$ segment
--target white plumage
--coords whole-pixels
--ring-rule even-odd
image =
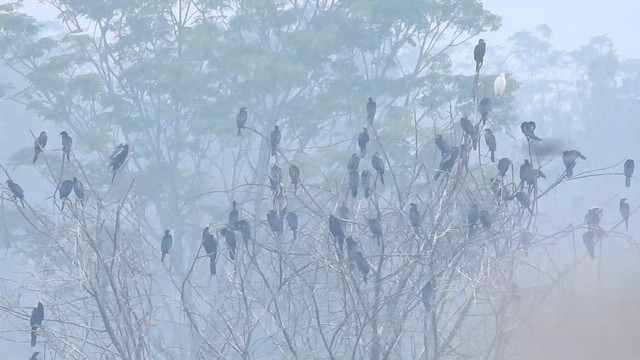
[[[496,98],[500,98],[504,95],[506,88],[507,83],[506,82],[506,78],[504,73],[502,73],[495,79],[494,84],[494,90]]]

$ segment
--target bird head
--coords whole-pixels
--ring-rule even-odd
[[[491,134],[492,134],[492,130],[488,128],[487,128],[483,130],[486,131],[484,132]]]
[[[60,135],[64,137],[68,136],[68,133],[66,131],[62,131],[61,130]]]
[[[484,39],[479,39],[478,44],[484,44],[485,43]]]
[[[274,130],[279,130],[279,126],[277,125],[275,125],[274,128]]]
[[[46,132],[45,131],[41,131],[40,136],[46,136]]]
[[[11,184],[14,182],[10,179],[8,180],[6,180],[6,184]]]
[[[165,235],[169,235],[170,234],[170,230],[165,230]]]
[[[369,97],[368,100],[369,102],[373,102],[373,101],[372,97]]]
[[[245,111],[248,109],[246,107],[242,107],[241,106],[240,111]]]
[[[417,209],[417,204],[413,203],[410,203],[410,208],[413,209]]]
[[[524,164],[526,165],[530,165],[530,163],[528,159],[524,159]]]
[[[442,135],[436,135],[436,139],[442,139]]]
[[[620,202],[623,203],[625,203],[627,199],[625,198],[621,198]]]

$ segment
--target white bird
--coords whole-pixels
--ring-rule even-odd
[[[506,88],[507,83],[506,80],[505,75],[506,74],[502,73],[495,79],[494,84],[494,90],[496,98],[500,98],[504,95]]]

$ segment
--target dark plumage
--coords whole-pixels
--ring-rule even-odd
[[[66,131],[65,131],[60,132],[62,142],[63,160],[63,162],[66,156],[67,161],[70,162],[70,153],[72,150],[73,141]]]
[[[363,280],[366,284],[367,280],[368,274],[370,271],[371,266],[370,265],[364,256],[361,251],[355,251],[355,252],[353,256],[353,261],[355,262],[356,266],[363,277]]]
[[[596,227],[600,225],[600,223],[602,216],[602,209],[598,207],[593,207],[591,208],[590,208],[585,216],[584,221],[589,227]]]
[[[237,209],[237,202],[233,199],[232,206],[232,210],[229,212],[228,217],[228,226],[233,229],[235,229],[237,223],[240,219],[239,211]]]
[[[276,164],[274,163],[271,168],[269,177],[270,187],[271,189],[274,193],[278,191],[280,187],[280,185],[282,181],[282,171],[280,167]]]
[[[166,254],[168,254],[173,242],[173,239],[171,233],[170,235],[170,230],[165,230],[164,235],[161,242],[161,262],[165,262],[164,261]]]
[[[329,230],[335,241],[338,245],[338,254],[341,259],[343,256],[343,247],[345,236],[344,230],[342,226],[341,221],[333,215],[329,215]]]
[[[380,246],[380,241],[383,235],[381,224],[379,219],[377,218],[372,218],[367,220],[368,225],[369,229],[376,240],[378,246]]]
[[[573,177],[573,169],[575,166],[578,158],[585,160],[587,160],[586,157],[576,150],[564,150],[563,153],[563,162],[565,166],[565,173],[567,178]]]
[[[251,227],[247,220],[241,220],[237,222],[236,223],[235,228],[239,230],[241,232],[243,239],[245,242],[251,239]]]
[[[229,255],[232,260],[235,259],[236,255],[236,251],[237,243],[235,232],[231,229],[227,228],[220,229],[220,233],[225,237],[225,241],[229,249]]]
[[[375,170],[380,178],[382,185],[384,185],[384,179],[383,174],[384,176],[385,166],[383,160],[379,157],[379,153],[377,152],[373,155],[372,160],[372,165]]]
[[[85,190],[83,185],[81,181],[75,177],[73,179],[73,190],[75,195],[78,200],[79,200],[82,205],[85,197]]]
[[[520,183],[519,187],[521,190],[524,186],[525,182],[527,182],[530,180],[532,167],[528,159],[525,159],[523,164],[520,166],[519,175],[520,179]]]
[[[476,73],[479,73],[480,69],[481,68],[483,64],[483,60],[486,50],[486,44],[484,40],[480,39],[477,44],[474,48],[474,59],[476,63]]]
[[[478,221],[480,216],[480,212],[477,204],[472,204],[470,208],[467,213],[468,234],[468,238],[470,238],[474,236],[475,232],[475,227]]]
[[[34,352],[30,358],[30,360],[38,360],[38,358],[39,352]]]
[[[366,148],[368,143],[370,139],[367,127],[363,127],[363,131],[358,135],[358,140],[357,140],[359,148],[360,148],[360,157],[364,157],[366,152]]]
[[[519,191],[511,197],[514,198],[521,204],[521,206],[532,212],[529,196],[526,192],[522,191]]]
[[[481,114],[481,120],[483,127],[486,123],[486,122],[488,115],[491,111],[492,110],[492,106],[491,101],[489,97],[484,97],[486,98],[481,99],[478,106],[479,110]]]
[[[6,181],[6,183],[8,187],[11,191],[15,200],[17,198],[23,201],[24,199],[24,192],[22,188],[16,183],[10,179]]]
[[[300,179],[300,172],[299,168],[295,165],[291,163],[288,170],[291,182],[294,186],[294,194],[297,189]]]
[[[42,152],[45,147],[47,143],[47,137],[46,132],[42,131],[39,135],[35,140],[34,145],[34,155],[32,163],[36,162],[40,153]]]
[[[422,219],[421,215],[418,209],[417,208],[417,204],[413,203],[410,204],[409,219],[412,227],[416,233],[420,232],[421,223]]]
[[[626,202],[627,198],[621,198],[619,204],[619,208],[620,214],[621,214],[627,230],[628,230],[628,225],[630,214],[630,205]]]
[[[272,231],[276,234],[283,234],[284,230],[283,220],[281,216],[274,210],[269,210],[267,213],[267,221]]]
[[[497,166],[498,166],[498,173],[500,177],[504,177],[511,166],[511,162],[510,159],[509,159],[505,157],[505,158],[500,159]]]
[[[359,166],[360,161],[360,157],[356,154],[354,153],[348,162],[347,166],[347,170],[353,170],[357,171]]]
[[[497,148],[496,138],[495,137],[491,129],[485,129],[484,132],[485,141],[488,148],[490,152],[490,158],[492,162],[495,161],[495,152]]]
[[[373,124],[373,120],[375,116],[376,112],[377,105],[376,104],[370,96],[366,105],[368,123],[371,125]]]
[[[241,107],[236,117],[237,135],[239,138],[242,134],[241,133],[241,129],[245,128],[245,125],[248,118],[248,114],[246,108],[247,107]]]
[[[438,179],[441,173],[449,173],[452,169],[458,156],[459,150],[458,146],[452,146],[450,151],[440,162],[438,170],[434,176],[434,180]]]
[[[630,159],[627,159],[624,163],[625,187],[630,187],[631,182],[631,178],[633,174],[635,165],[634,160]]]
[[[109,167],[112,168],[113,175],[112,176],[111,184],[113,184],[117,171],[123,166],[127,158],[129,150],[128,144],[122,143],[118,145],[118,146],[112,154],[110,158],[110,162]]]
[[[423,304],[425,308],[426,313],[429,314],[431,311],[432,307],[432,303],[434,296],[435,292],[434,285],[432,279],[425,284],[421,291],[421,296]]]
[[[36,331],[42,324],[44,317],[44,308],[43,304],[39,301],[36,307],[33,308],[30,318],[31,334],[31,347],[35,347],[37,340],[37,335]]]
[[[533,140],[537,141],[541,141],[542,139],[536,136],[534,132],[536,126],[535,122],[531,121],[527,122],[525,122],[521,123],[521,130],[529,142]]]
[[[444,157],[451,152],[451,148],[447,142],[443,139],[442,135],[437,135],[435,139],[435,143],[438,148],[441,152],[443,157]]]
[[[59,191],[59,199],[62,200],[62,210],[64,210],[65,199],[68,199],[68,197],[71,193],[73,189],[74,185],[73,180],[65,180],[60,184]]]
[[[210,224],[204,228],[202,238],[202,244],[205,251],[210,260],[210,275],[216,275],[217,249],[218,245],[216,240],[214,236],[210,232]]]
[[[360,177],[361,175],[360,181],[361,185],[364,190],[365,199],[369,198],[371,194],[371,186],[370,182],[371,176],[370,171],[366,169],[362,171]]]
[[[465,117],[460,118],[460,124],[464,132],[471,137],[473,149],[475,150],[477,149],[478,135],[478,130],[472,123],[472,122]]]
[[[276,156],[277,154],[278,147],[280,143],[281,139],[281,133],[280,129],[278,125],[275,125],[270,135],[271,156]]]
[[[288,225],[290,230],[292,231],[293,239],[296,240],[297,238],[298,221],[298,217],[296,213],[294,212],[288,212],[286,216],[287,222]]]
[[[360,177],[359,173],[355,170],[351,170],[349,171],[348,182],[350,191],[353,198],[356,198],[357,196]]]
[[[490,229],[492,226],[492,220],[491,216],[487,210],[481,210],[479,214],[479,218],[480,222],[485,229]]]
[[[588,231],[583,234],[583,242],[588,252],[591,259],[595,259],[595,235],[592,231]]]

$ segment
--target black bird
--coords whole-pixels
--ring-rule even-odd
[[[380,241],[383,235],[381,224],[379,219],[377,218],[372,218],[367,220],[368,225],[369,229],[373,235],[376,239],[377,245],[380,246]]]
[[[477,204],[472,204],[470,209],[469,209],[467,213],[468,233],[468,238],[472,238],[475,233],[475,227],[480,217],[480,212]]]
[[[625,223],[626,228],[628,231],[628,225],[630,214],[630,205],[626,202],[627,198],[622,198],[619,203],[619,210]]]
[[[353,260],[355,263],[360,273],[362,274],[364,283],[367,283],[367,277],[371,267],[370,265],[364,256],[361,251],[355,251],[353,258]]]
[[[291,182],[294,186],[294,194],[297,190],[297,189],[300,179],[300,172],[299,168],[295,165],[291,163],[288,170]]]
[[[511,199],[515,198],[521,205],[522,206],[531,212],[532,212],[529,195],[525,192],[523,191],[519,191],[511,197]]]
[[[502,180],[493,178],[490,178],[489,180],[491,187],[491,189],[493,193],[496,197],[500,197],[502,193]]]
[[[520,166],[519,174],[520,180],[519,189],[523,189],[524,187],[525,182],[530,182],[532,174],[532,166],[528,159],[524,159],[524,163]]]
[[[492,220],[491,216],[487,210],[481,210],[479,214],[479,218],[480,222],[485,229],[490,229],[492,226]]]
[[[595,235],[592,231],[588,231],[583,234],[583,242],[588,252],[591,259],[595,259]]]
[[[110,162],[109,167],[111,167],[113,173],[111,183],[112,185],[117,172],[123,165],[127,158],[129,150],[128,144],[122,143],[118,145],[118,146],[112,154],[110,158]]]
[[[343,220],[350,219],[350,211],[345,202],[341,201],[340,205],[338,207],[336,212],[338,216],[341,220],[341,223],[343,227],[347,225],[343,222],[345,221]]]
[[[359,183],[360,179],[360,175],[357,171],[353,169],[349,171],[348,182],[349,180],[349,188],[351,192],[352,197],[355,198],[357,197]]]
[[[353,170],[357,171],[359,166],[360,161],[360,157],[356,154],[354,153],[348,162],[347,166],[347,170]]]
[[[368,123],[371,125],[373,124],[373,120],[375,116],[376,112],[376,104],[370,96],[366,105]]]
[[[269,177],[270,187],[273,192],[277,192],[279,188],[282,181],[282,171],[280,167],[276,164],[274,163],[271,168]]]
[[[237,229],[241,232],[244,242],[248,241],[251,237],[251,227],[247,220],[241,220],[237,222],[236,221],[235,228]]]
[[[42,131],[39,135],[35,140],[34,145],[34,155],[32,163],[36,162],[40,153],[42,152],[45,147],[47,143],[47,137],[46,132]]]
[[[432,307],[432,303],[434,296],[435,292],[434,287],[432,280],[429,280],[422,289],[421,292],[422,301],[425,308],[427,314],[431,312]]]
[[[478,130],[466,117],[462,117],[460,120],[460,124],[464,132],[471,137],[473,149],[475,150],[477,149],[478,135]]]
[[[293,239],[296,240],[297,238],[298,221],[298,217],[296,213],[292,212],[288,212],[286,216],[287,222],[288,225],[290,230],[292,231]]]
[[[331,214],[329,217],[329,230],[333,237],[335,242],[337,242],[338,246],[338,254],[341,259],[343,256],[343,246],[345,237],[344,230],[342,226],[341,220],[337,218]]]
[[[73,190],[75,195],[78,200],[80,200],[80,203],[83,204],[85,193],[84,187],[81,181],[75,177],[73,179]]]
[[[481,120],[483,127],[486,123],[486,121],[489,113],[491,112],[492,108],[491,101],[489,97],[484,97],[486,98],[481,99],[478,106],[481,114]]]
[[[283,220],[281,216],[274,210],[269,210],[267,213],[267,221],[272,231],[276,234],[283,234],[284,230]]]
[[[37,337],[36,331],[42,324],[44,317],[44,308],[43,304],[39,301],[36,307],[33,308],[30,319],[31,333],[31,347],[36,347]]]
[[[173,239],[171,233],[170,235],[170,230],[165,230],[164,235],[161,242],[161,261],[163,264],[166,254],[168,254],[173,242]]]
[[[65,199],[68,199],[68,197],[71,193],[74,187],[74,183],[73,180],[65,180],[60,184],[59,191],[59,199],[62,200],[62,210],[64,210]]]
[[[384,176],[385,166],[383,160],[379,157],[379,153],[377,152],[373,155],[372,160],[372,165],[373,167],[376,171],[380,178],[381,183],[384,185],[384,179],[383,174]]]
[[[233,199],[232,206],[232,210],[229,212],[228,217],[228,226],[233,229],[235,229],[237,223],[240,219],[240,217],[239,213],[237,209],[237,202]]]
[[[440,162],[438,170],[434,176],[434,180],[437,180],[439,178],[440,174],[444,172],[449,173],[452,169],[458,156],[459,150],[458,146],[452,146],[450,151]]]
[[[541,141],[542,139],[536,136],[534,132],[536,126],[535,122],[531,121],[527,122],[523,122],[521,125],[521,130],[529,142],[533,140],[537,141]]]
[[[511,166],[511,162],[510,159],[509,159],[505,157],[505,158],[500,159],[497,166],[498,166],[498,173],[500,177],[504,177]]]
[[[479,71],[483,64],[483,60],[486,50],[486,44],[484,40],[480,39],[477,44],[474,48],[474,59],[476,63],[476,73],[479,73]]]
[[[356,253],[358,250],[358,246],[357,242],[353,240],[354,239],[350,236],[345,239],[345,240],[347,251],[348,266],[350,271],[354,271],[353,270],[355,266],[355,257]]]
[[[245,128],[245,124],[248,118],[248,114],[246,108],[247,107],[241,107],[236,117],[237,135],[239,138],[241,135],[241,129]]]
[[[216,240],[214,236],[210,232],[210,224],[204,228],[202,238],[202,244],[208,257],[210,258],[210,275],[216,275],[217,250],[218,245]]]
[[[363,157],[365,156],[367,144],[370,140],[368,129],[367,127],[363,127],[363,131],[358,135],[358,140],[357,140],[359,148],[360,148],[360,156]]]
[[[485,133],[484,135],[486,144],[490,152],[490,157],[492,162],[495,161],[495,152],[497,148],[496,138],[492,132],[492,130],[487,128],[488,129],[484,129]]]
[[[281,138],[281,133],[280,129],[278,125],[275,125],[270,135],[271,155],[272,156],[276,156],[278,148]]]
[[[11,191],[15,200],[17,198],[20,199],[22,203],[24,199],[24,192],[22,188],[16,183],[10,179],[6,181],[6,183],[8,187]]]
[[[371,190],[370,177],[371,179],[370,171],[365,169],[361,173],[360,178],[361,176],[360,181],[361,185],[364,190],[365,199],[369,198],[371,194]]]
[[[417,204],[413,203],[410,203],[409,219],[412,227],[416,233],[420,233],[421,222],[422,220],[421,215],[418,209],[417,208]]]
[[[435,139],[435,143],[438,148],[441,152],[443,157],[444,157],[451,152],[451,148],[447,142],[443,139],[442,135],[437,135]]]
[[[60,133],[62,140],[63,160],[63,162],[66,156],[67,161],[70,162],[70,153],[72,149],[73,140],[72,139],[65,130]]]
[[[586,224],[590,227],[595,227],[599,226],[602,216],[602,209],[598,207],[593,207],[591,208],[590,208],[585,216],[584,220]]]
[[[564,150],[563,153],[563,161],[565,168],[566,177],[569,178],[573,176],[573,169],[575,166],[578,158],[585,160],[588,159],[577,150]]]
[[[34,352],[30,358],[30,360],[38,360],[38,358],[39,352]]]
[[[232,260],[236,258],[236,252],[237,242],[235,233],[232,229],[224,228],[220,230],[220,232],[225,238],[226,243],[229,248],[229,255]]]
[[[630,187],[631,180],[631,176],[633,175],[635,164],[634,165],[634,160],[630,159],[629,159],[625,161],[624,165],[625,185],[626,187]]]

